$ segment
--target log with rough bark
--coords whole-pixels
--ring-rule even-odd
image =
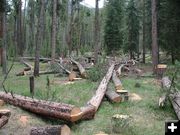
[[[108,99],[113,103],[117,103],[121,102],[121,98],[119,94],[118,94],[114,91],[112,89],[108,88],[109,89],[105,92],[107,93],[105,94]]]
[[[0,128],[1,128],[8,123],[9,118],[8,117],[3,115],[3,116],[0,117]]]
[[[114,68],[115,64],[113,64],[115,63],[111,64],[110,68],[109,68],[107,73],[102,80],[97,90],[96,91],[95,95],[89,100],[91,101],[88,101],[88,104],[94,106],[96,110],[97,111],[105,94],[107,89],[107,86],[114,70]]]
[[[76,64],[79,70],[82,77],[82,78],[86,78],[87,76],[87,74],[84,67],[78,62],[71,58],[71,61],[75,64]]]
[[[0,111],[0,128],[1,128],[8,123],[9,118],[11,114],[10,110],[2,109]]]
[[[178,118],[180,121],[180,92],[173,92],[175,93],[170,93],[168,96],[168,93],[163,97],[165,97],[163,102],[161,103],[165,102],[166,98],[169,97],[169,99],[171,103]],[[168,78],[170,77],[163,77],[162,80],[162,87],[168,92],[171,92],[171,84],[172,86],[171,82],[172,83],[170,79]],[[161,100],[162,95],[160,98]]]
[[[56,64],[67,73],[70,74],[71,72],[59,63]]]
[[[62,103],[52,102],[41,100],[34,99],[27,97],[21,96],[19,95],[2,92],[0,92],[0,99],[2,99],[6,102],[15,106],[17,106],[27,110],[31,112],[45,116],[59,119],[72,122],[80,120],[88,119],[92,119],[94,117],[95,113],[95,108],[89,105],[85,107],[80,108],[73,105]]]
[[[70,128],[66,125],[59,125],[57,126],[40,127],[33,127],[31,130],[30,135],[70,135],[71,133]]]
[[[115,69],[113,72],[112,79],[115,86],[115,89],[118,90],[122,90],[123,89],[122,84],[116,73]]]

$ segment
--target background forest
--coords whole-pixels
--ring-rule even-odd
[[[146,55],[150,55],[152,51],[152,36],[154,33],[157,38],[157,52],[160,58],[162,53],[170,57],[173,63],[180,58],[179,54],[180,40],[179,36],[180,28],[180,15],[179,17],[180,10],[179,6],[180,2],[177,0],[159,0],[153,5],[150,0],[118,0],[104,1],[104,7],[99,9],[98,6],[98,0],[96,0],[96,8],[90,8],[80,4],[81,0],[56,0],[52,1],[44,0],[2,0],[0,9],[1,13],[0,15],[1,21],[1,43],[0,47],[6,49],[8,58],[20,56],[35,56],[35,51],[38,50],[41,57],[65,57],[71,55],[82,55],[88,51],[103,52],[108,54],[128,54],[132,58],[143,58],[141,59],[145,64],[145,59]],[[155,6],[157,19],[157,34],[152,32],[152,6]]]

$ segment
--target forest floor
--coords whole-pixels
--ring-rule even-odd
[[[155,78],[138,78],[134,76],[129,77],[125,77],[121,78],[122,83],[124,88],[134,95],[136,94],[140,96],[140,98],[121,103],[113,104],[109,102],[105,99],[102,103],[94,119],[86,121],[82,121],[75,123],[70,124],[66,123],[71,127],[72,135],[93,135],[101,131],[106,133],[110,135],[121,135],[113,133],[112,128],[113,123],[111,119],[113,115],[118,114],[124,114],[132,116],[132,121],[127,129],[123,131],[122,135],[164,135],[165,129],[165,121],[169,119],[177,119],[171,105],[169,104],[164,108],[158,108],[158,101],[161,91],[160,85]],[[75,81],[74,83],[68,84],[67,77],[56,77],[53,75],[48,75],[51,81],[50,90],[46,86],[47,80],[46,82],[47,75],[43,75],[35,79],[35,98],[54,101],[58,102],[62,102],[75,105],[80,107],[85,105],[87,101],[91,98],[95,90],[97,89],[99,82],[92,82],[89,80],[85,80]],[[0,131],[0,135],[29,135],[31,127],[36,126],[51,125],[55,125],[63,123],[63,122],[55,119],[51,119],[42,117],[13,106],[7,104],[1,108],[5,108],[11,110],[12,113],[9,121]],[[6,88],[14,93],[19,94],[26,96],[30,96],[29,89],[29,76],[22,76],[18,77],[14,74],[19,72],[25,66],[18,64],[20,63],[16,63],[11,71],[5,84]],[[140,84],[140,87],[135,87],[136,82]],[[1,72],[0,74],[0,82],[3,80]],[[0,85],[0,90],[3,90]],[[0,71],[2,70],[0,67]]]

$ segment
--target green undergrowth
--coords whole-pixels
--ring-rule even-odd
[[[114,133],[112,129],[112,116],[116,114],[123,114],[132,116],[132,121],[127,129],[128,130],[123,131],[122,135],[163,135],[164,133],[164,128],[165,120],[172,119],[176,119],[174,112],[171,105],[169,104],[164,108],[158,108],[158,99],[161,93],[159,85],[155,79],[149,78],[123,77],[121,79],[124,89],[128,90],[131,93],[136,93],[143,99],[139,101],[131,101],[114,104],[111,103],[106,100],[103,101],[95,116],[93,120],[86,121],[82,121],[75,123],[66,123],[71,127],[72,135],[92,135],[102,131],[111,135],[121,135],[120,133]],[[62,82],[67,80],[67,77],[60,78],[53,75],[48,75],[51,83],[49,88],[46,87],[47,81],[47,75],[43,75],[35,79],[35,91],[34,98],[53,101],[66,103],[75,105],[80,107],[86,105],[87,101],[91,98],[97,88],[100,81],[83,80],[77,81],[72,84],[67,84],[67,85],[60,83],[58,84],[52,83],[56,81]],[[7,107],[12,109],[14,111],[11,117],[15,119],[16,116],[20,115],[20,113],[31,116],[32,118],[29,123],[24,127],[17,124],[13,124],[13,122],[9,122],[10,125],[5,126],[0,132],[0,134],[4,132],[8,134],[12,133],[12,131],[16,131],[13,135],[24,135],[25,131],[29,131],[30,127],[35,126],[48,125],[52,125],[61,124],[62,121],[55,120],[45,118],[41,116],[35,115],[20,109],[14,109],[15,107],[8,105]],[[29,89],[29,76],[23,76],[19,77],[14,75],[24,67],[18,63],[16,63],[9,75],[7,80],[5,84],[6,89],[14,93],[19,94],[26,96],[31,96]],[[135,83],[139,83],[141,87],[135,87]],[[0,72],[0,80],[2,81],[3,78]],[[4,90],[0,86],[1,91]],[[24,129],[22,133],[22,128]]]

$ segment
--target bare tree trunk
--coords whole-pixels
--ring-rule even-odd
[[[56,34],[57,20],[57,0],[53,0],[53,10],[52,25],[52,30],[51,45],[52,49],[51,52],[51,56],[53,63],[55,59],[56,42]]]
[[[94,44],[95,48],[94,46],[95,50],[95,62],[98,62],[98,53],[100,48],[99,45],[99,34],[100,36],[99,32],[100,34],[99,20],[99,0],[96,0],[95,16],[94,27]]]
[[[146,26],[145,21],[145,0],[143,0],[143,44],[142,42],[143,48],[143,63],[147,62],[145,60],[146,49],[144,48],[146,47],[145,45],[145,41],[146,33],[145,34],[146,29],[145,31],[146,27],[145,24]]]
[[[156,73],[156,69],[158,62],[158,48],[157,33],[157,0],[151,0],[152,16],[152,57],[153,69],[153,73]]]
[[[42,0],[40,2],[41,7],[40,9],[40,13],[38,22],[37,35],[36,44],[35,57],[34,76],[39,76],[39,64],[40,50],[40,46],[42,46],[42,36],[43,22],[44,18],[43,20],[43,13],[45,9],[45,2],[46,1]]]
[[[2,61],[3,62],[2,65],[3,66],[2,69],[4,70],[2,70],[4,75],[5,74],[7,73],[7,53],[6,55],[7,47],[7,30],[6,25],[7,27],[6,22],[6,13],[4,8],[3,17],[3,50],[2,54],[3,52],[2,58],[3,56]],[[6,4],[6,0],[4,0],[4,7]]]
[[[22,10],[21,9],[22,5],[22,1],[20,0],[18,0],[17,7],[17,39],[18,53],[20,56],[23,56],[24,44],[23,46],[22,39],[23,41],[22,34]]]

